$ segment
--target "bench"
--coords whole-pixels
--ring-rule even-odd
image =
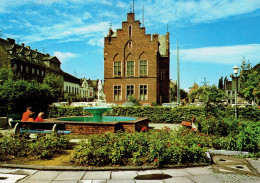
[[[194,115],[191,121],[182,121],[181,125],[184,126],[188,127],[189,128],[195,128],[197,131],[196,125],[195,127],[194,123],[196,119]]]
[[[15,120],[17,121],[10,121],[11,125],[14,129],[14,134],[16,135],[20,133],[26,133],[24,132],[33,133],[58,133],[65,134],[69,134],[73,131],[69,131],[63,130],[64,124],[62,123],[44,122],[27,122],[19,121]]]

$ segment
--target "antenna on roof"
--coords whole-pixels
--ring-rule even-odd
[[[168,31],[168,23],[167,25],[167,33]]]
[[[20,39],[18,38],[17,44],[19,45],[19,43]]]
[[[144,26],[144,5],[143,7],[143,28]]]
[[[0,31],[0,38],[1,38],[3,34],[1,29]]]
[[[132,11],[132,5],[130,3],[130,14]]]
[[[133,14],[134,12],[134,0],[133,1]]]
[[[112,21],[110,19],[110,27],[112,30]]]

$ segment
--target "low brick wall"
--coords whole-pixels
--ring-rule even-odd
[[[131,132],[141,131],[142,127],[148,127],[149,122],[148,118],[144,118],[136,117],[136,120],[130,121],[125,121],[105,122],[84,122],[64,121],[58,120],[57,118],[47,119],[44,121],[49,122],[59,122],[63,124],[64,124],[64,129],[68,131],[72,131],[71,135],[72,134],[79,135],[95,134],[99,134],[107,132],[115,132],[119,130]]]
[[[71,122],[73,123],[66,123],[65,125],[65,129],[72,132],[71,134],[83,135],[90,134],[100,134],[106,132],[115,132],[115,124],[99,124],[95,123],[91,124],[92,123],[75,123]]]

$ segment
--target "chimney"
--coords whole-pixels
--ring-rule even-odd
[[[35,49],[36,52],[39,50]]]
[[[50,57],[50,54],[46,53],[46,56],[49,57]]]
[[[23,42],[22,45],[23,48],[25,46]]]
[[[7,38],[7,39],[11,44],[15,44],[15,40],[10,38]]]
[[[30,46],[26,46],[26,48],[30,49]]]

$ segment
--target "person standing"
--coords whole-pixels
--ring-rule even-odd
[[[28,121],[29,117],[29,116],[32,112],[31,111],[31,107],[27,107],[27,111],[23,113],[23,115],[21,121]]]

